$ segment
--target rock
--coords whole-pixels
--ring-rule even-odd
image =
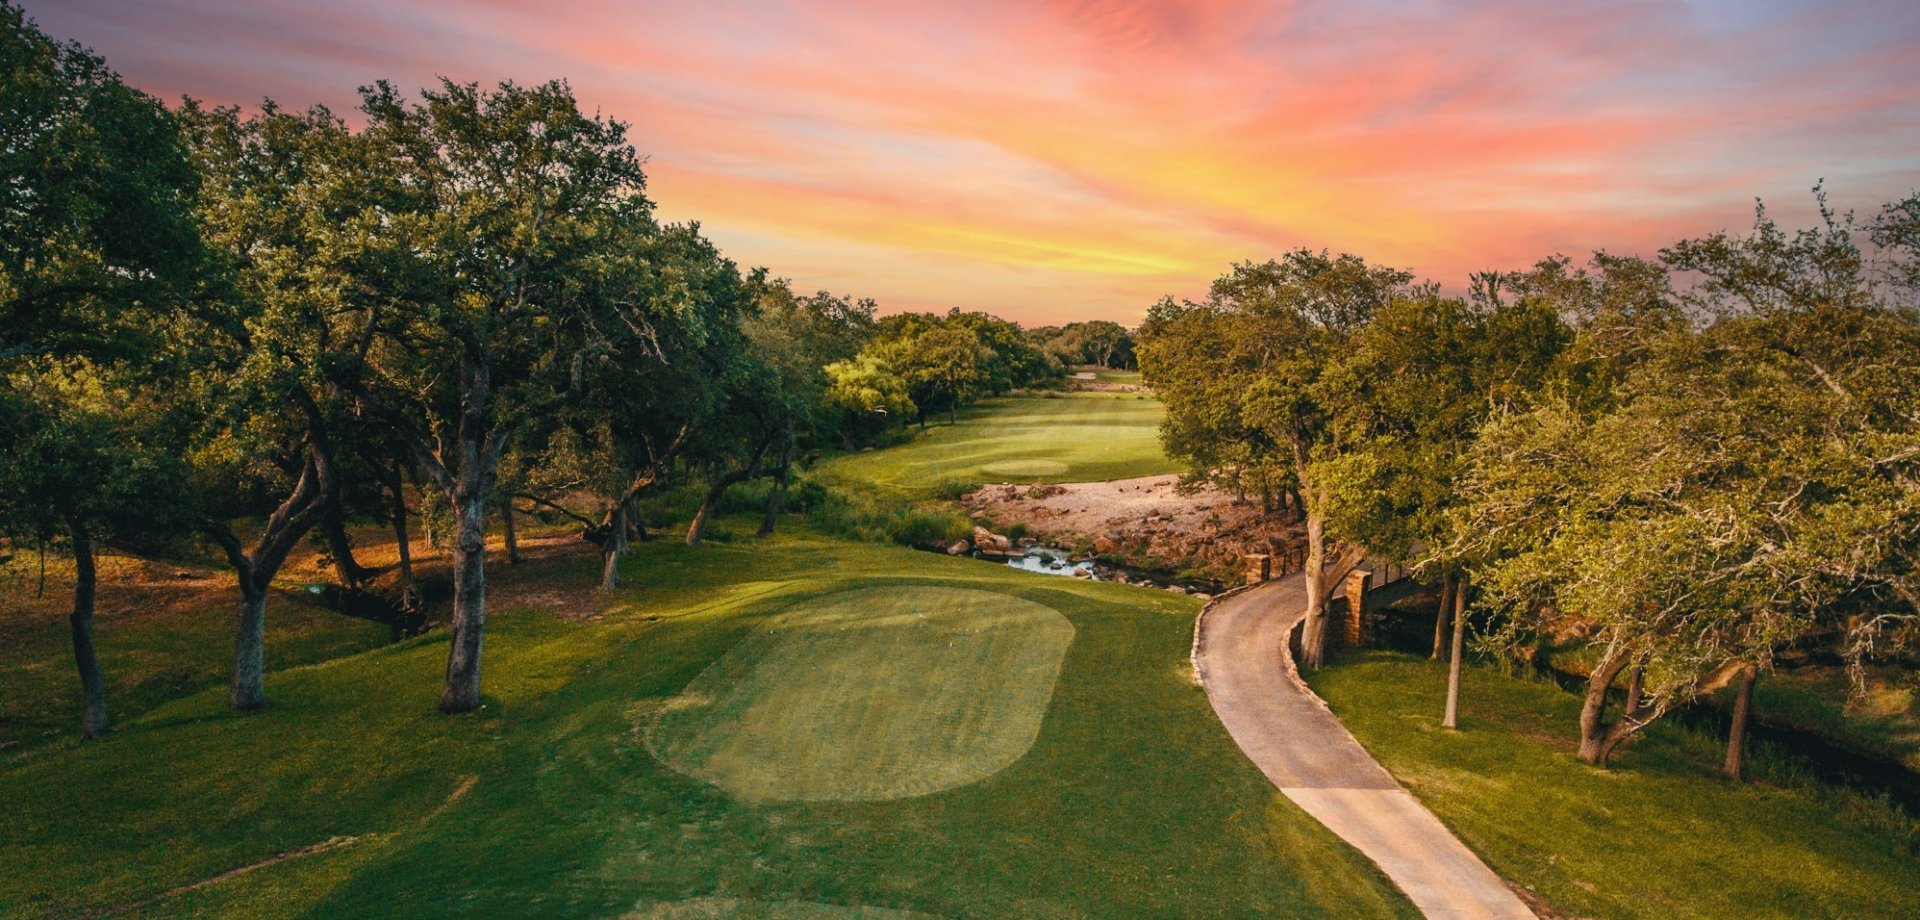
[[[974,545],[984,552],[1008,553],[1013,548],[1010,539],[1003,535],[995,534],[983,527],[977,526],[972,531],[972,541]]]
[[[1121,547],[1117,541],[1107,536],[1100,536],[1095,539],[1092,545],[1095,554],[1107,555],[1119,552]]]
[[[1088,569],[1082,568],[1076,568],[1073,573],[1073,577],[1080,578],[1091,578],[1092,574]]]
[[[1168,585],[1165,590],[1173,593],[1182,594],[1188,593],[1186,588],[1179,585]]]
[[[1205,593],[1196,592],[1191,595],[1196,599],[1205,602],[1213,600],[1213,595]]]
[[[965,540],[960,540],[954,542],[946,548],[947,554],[956,556],[965,554],[970,551],[972,547],[971,543]]]

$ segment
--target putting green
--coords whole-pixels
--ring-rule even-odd
[[[648,734],[648,745],[663,762],[745,799],[786,801],[881,800],[924,795],[976,782],[1018,761],[1036,739],[1074,629],[1063,615],[1038,603],[988,591],[928,586],[891,586],[835,594],[791,607],[720,657],[665,706]]]
[[[780,902],[748,901],[726,898],[701,898],[688,901],[653,905],[628,913],[625,920],[933,920],[932,915],[908,911],[870,907],[855,907],[804,902]]]

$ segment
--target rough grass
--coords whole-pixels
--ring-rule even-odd
[[[95,620],[95,636],[105,678],[109,713],[116,723],[173,698],[228,680],[238,593],[231,571],[219,567],[162,563],[109,553],[98,559],[100,587]],[[67,618],[72,604],[73,562],[64,556],[49,555],[46,590],[37,593],[38,566],[30,551],[14,550],[14,561],[0,567],[0,763],[41,745],[71,742],[79,733],[81,699]],[[386,626],[339,615],[304,590],[298,566],[292,566],[269,600],[266,664],[269,671],[337,657],[383,645],[390,635]]]
[[[939,424],[902,445],[833,458],[817,466],[815,474],[830,484],[878,490],[900,498],[932,498],[946,483],[1091,481],[1171,473],[1179,469],[1162,452],[1157,433],[1165,411],[1157,400],[1133,394],[1078,393],[1051,397],[1010,397],[985,401],[962,412],[957,425]]]
[[[1410,908],[1365,861],[1276,794],[1220,727],[1184,669],[1195,602],[1164,593],[1017,573],[1000,566],[807,535],[689,548],[665,541],[643,545],[623,566],[628,588],[596,599],[593,620],[553,615],[530,584],[489,618],[485,709],[452,719],[433,710],[446,655],[441,634],[271,676],[272,708],[245,716],[226,712],[218,687],[157,708],[102,742],[44,749],[0,769],[0,916],[66,915],[132,905],[130,915],[279,917],[616,916],[695,901],[717,911],[732,902],[913,911],[938,917],[1408,916]],[[647,749],[645,729],[703,671],[800,601],[877,586],[989,591],[1055,609],[1075,631],[1037,739],[1025,755],[991,778],[935,794],[883,802],[768,803],[744,798],[666,767]],[[546,560],[553,594],[576,594],[592,583],[593,557]],[[169,891],[252,865],[258,868],[170,897]]]
[[[1469,667],[1463,681],[1461,731],[1450,732],[1438,727],[1446,675],[1441,665],[1406,655],[1378,652],[1343,658],[1310,678],[1313,685],[1366,747],[1501,874],[1534,890],[1560,911],[1596,917],[1920,917],[1920,857],[1870,819],[1810,790],[1731,784],[1714,772],[1721,750],[1711,739],[1661,726],[1617,755],[1611,771],[1580,764],[1570,743],[1580,700],[1550,685]]]
[[[898,586],[843,592],[794,606],[730,649],[664,707],[647,740],[666,763],[747,799],[800,801],[892,799],[929,794],[984,779],[1020,759],[1036,738],[1074,628],[1063,616],[1040,604],[984,590]]]

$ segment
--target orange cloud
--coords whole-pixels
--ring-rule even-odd
[[[1866,207],[1920,186],[1920,8],[1877,0],[1816,5],[1807,0],[1575,0],[1549,5],[1506,0],[1363,0],[1335,5],[1221,0],[718,2],[639,0],[558,6],[522,0],[396,4],[351,0],[322,9],[286,0],[27,1],[49,30],[93,45],[139,85],[228,101],[350,104],[352,87],[383,76],[417,86],[441,74],[465,80],[570,78],[585,104],[632,123],[666,216],[699,220],[741,263],[766,265],[802,285],[880,296],[888,307],[980,306],[1034,322],[1100,316],[1131,320],[1162,293],[1195,294],[1230,262],[1299,246],[1343,248],[1456,285],[1473,269],[1519,265],[1556,251],[1637,251],[1744,221],[1757,194],[1804,214],[1806,187],[1821,176],[1844,202]]]

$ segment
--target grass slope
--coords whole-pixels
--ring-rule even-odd
[[[875,908],[945,917],[1409,916],[1411,907],[1362,859],[1283,800],[1233,746],[1184,667],[1194,602],[1159,592],[1015,573],[1003,567],[800,535],[753,543],[642,546],[624,565],[632,588],[604,597],[595,620],[562,619],[536,607],[499,610],[489,624],[485,710],[453,719],[433,711],[446,649],[441,635],[273,675],[273,708],[249,715],[228,713],[216,688],[155,709],[103,742],[37,751],[0,770],[0,915],[32,916],[134,906],[131,915],[200,916],[820,916],[831,907]],[[775,803],[747,800],[666,767],[644,740],[662,708],[715,662],[799,603],[850,590],[896,587],[990,591],[1057,610],[1075,631],[1033,748],[999,773],[948,791],[899,801]],[[549,561],[552,594],[589,591],[596,561],[585,553]],[[258,868],[168,897],[167,891],[252,865]],[[271,861],[330,841],[322,851]]]
[[[954,484],[993,482],[1061,482],[1115,479],[1175,472],[1179,469],[1164,456],[1157,435],[1165,410],[1155,398],[1133,394],[1077,393],[1048,397],[1013,397],[987,400],[962,412],[956,425],[937,425],[903,445],[834,458],[817,466],[815,475],[831,484],[877,489],[895,497],[927,498]]]
[[[1377,651],[1344,658],[1312,676],[1311,683],[1367,748],[1501,874],[1534,889],[1559,910],[1597,917],[1920,917],[1920,860],[1894,837],[1811,792],[1724,781],[1714,770],[1722,751],[1711,739],[1661,726],[1615,756],[1614,770],[1598,770],[1578,762],[1570,740],[1580,700],[1553,686],[1468,667],[1463,681],[1461,731],[1439,728],[1445,678],[1441,665],[1409,656]]]
[[[188,581],[177,576],[182,567],[113,554],[98,559],[101,587],[94,631],[105,678],[108,709],[115,723],[188,692],[226,683],[231,665],[238,591],[229,570],[199,568],[204,577]],[[36,597],[37,571],[23,552],[8,563],[0,563],[0,763],[40,745],[70,743],[79,732],[81,698],[67,618],[72,602],[72,562],[64,556],[50,557],[47,589]],[[335,658],[384,645],[391,632],[380,624],[340,616],[290,580],[278,586],[271,597],[265,663],[268,671]]]

